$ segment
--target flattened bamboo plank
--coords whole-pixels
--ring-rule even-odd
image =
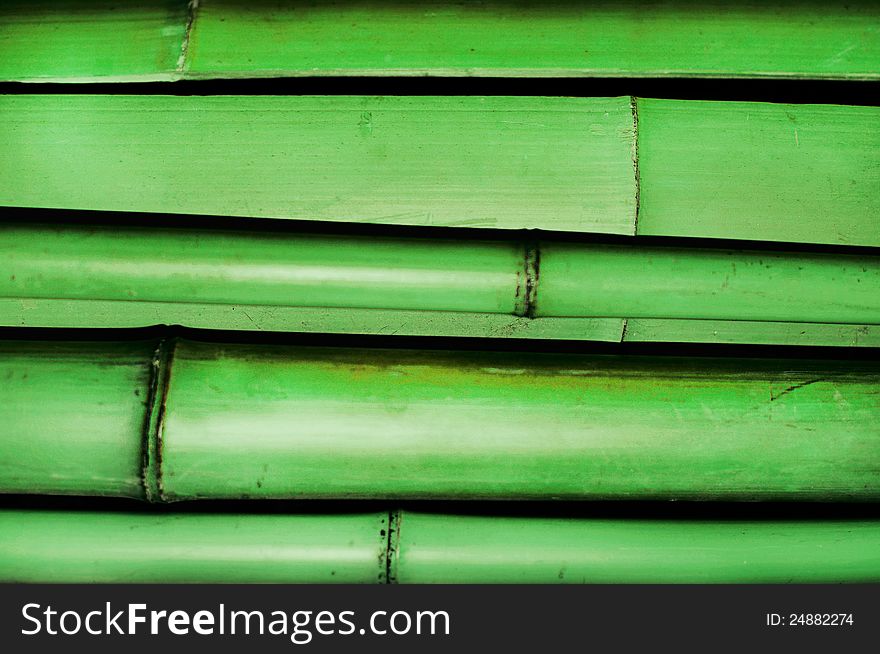
[[[708,102],[638,99],[638,154],[640,178],[639,234],[879,246],[880,241],[880,108],[871,107],[724,102]]]
[[[0,205],[59,208],[225,215],[395,224],[550,229],[633,234],[635,212],[635,183],[632,158],[633,122],[629,98],[601,99],[498,97],[108,96],[0,96]]]
[[[880,246],[880,129],[880,109],[874,107],[639,100],[637,146],[629,99],[422,97],[333,97],[3,96],[0,107],[0,204],[12,206],[226,215],[395,224],[453,226],[697,237]],[[639,178],[637,193],[633,156],[637,150]]]
[[[615,318],[532,318],[492,314],[299,307],[115,301],[0,298],[0,327],[137,328],[158,325],[181,325],[192,328],[226,330],[378,335],[581,340],[603,342],[661,342],[860,347],[880,347],[880,326],[870,325],[655,319],[627,319],[624,331],[624,320]]]
[[[618,342],[622,336],[623,320],[616,318],[601,319],[585,318],[531,318],[503,314],[312,307],[284,307],[247,304],[214,304],[169,302],[0,298],[0,326],[17,327],[106,328],[133,328],[157,325],[181,325],[192,328],[227,330],[413,336],[558,339]],[[851,344],[842,332],[831,344]]]
[[[777,345],[864,347],[880,347],[880,325],[868,325],[823,324],[740,321],[653,319],[627,319],[623,340],[627,342],[665,342]]]
[[[880,578],[880,522],[868,520],[812,521],[764,521],[561,519],[422,514],[406,511],[401,515],[396,578],[401,583],[807,583],[877,582]]]
[[[866,1],[822,3],[800,0],[747,3],[730,0],[652,2],[648,0],[585,2],[571,0],[460,2],[393,0],[386,2],[305,1],[285,2],[243,2],[239,0],[201,0],[190,45],[186,76],[231,77],[319,75],[399,75],[490,76],[779,77],[875,79],[880,78],[880,9]]]
[[[120,2],[112,0],[5,0],[0,5],[0,81],[61,81],[65,82],[170,80],[178,77],[176,70],[182,50],[187,20],[187,0],[150,0],[146,2]]]

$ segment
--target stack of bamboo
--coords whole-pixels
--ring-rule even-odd
[[[880,581],[880,110],[870,98],[880,80],[880,9],[872,2],[645,2],[246,2],[242,0],[155,1],[120,7],[104,0],[37,1],[0,7],[0,384],[0,581],[459,582],[679,582]],[[784,80],[796,102],[767,102],[762,79]],[[634,93],[650,81],[658,98],[593,94],[591,87]],[[725,79],[719,99],[701,97],[708,77]],[[668,500],[707,501],[703,509],[669,509]],[[842,88],[858,100],[835,105]],[[354,87],[383,95],[339,95]],[[815,502],[836,503],[811,515]]]

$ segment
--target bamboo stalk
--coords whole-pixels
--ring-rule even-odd
[[[480,516],[451,516],[405,512],[401,519],[396,574],[400,583],[824,583],[875,582],[880,580],[880,524],[875,520],[805,521],[715,521],[507,518]]]
[[[156,343],[108,343],[54,343],[0,342],[0,417],[0,491],[7,493],[39,493],[143,497],[142,445],[150,383],[150,358]]]
[[[820,583],[875,582],[880,581],[880,524],[875,520],[842,520],[826,521],[562,519],[398,513],[392,538],[388,539],[389,514],[162,514],[79,511],[0,510],[0,581],[52,583],[185,583],[330,583]]]
[[[509,498],[877,501],[880,488],[872,463],[880,459],[880,409],[876,401],[880,370],[873,362],[503,354],[202,344],[183,340],[153,359],[154,346],[85,344],[45,347],[34,344],[6,343],[0,369],[9,379],[0,389],[0,488],[3,492],[106,494],[162,501],[233,498]]]
[[[580,246],[569,244],[541,244],[541,272],[537,290],[537,314],[548,316],[603,316],[622,315],[629,318],[655,318],[880,324],[880,259],[864,256],[627,246]]]
[[[68,510],[64,511],[0,510],[0,578],[3,582],[64,583],[373,583],[380,581],[380,560],[384,557],[387,539],[380,534],[387,525],[388,513],[272,515],[157,514]]]
[[[569,318],[665,318],[880,325],[880,259],[864,255],[769,252],[686,248],[553,243],[518,243],[511,241],[462,241],[158,229],[21,226],[0,226],[0,246],[10,253],[0,261],[0,296],[8,298],[130,301],[457,312]],[[3,321],[20,325],[12,315]]]
[[[553,2],[343,2],[254,4],[238,0],[183,0],[142,2],[126,11],[102,0],[74,0],[62,3],[5,1],[0,9],[0,37],[8,54],[0,64],[0,79],[79,81],[359,75],[363,76],[412,75],[517,77],[605,76],[877,79],[877,7],[868,1],[818,3],[780,0],[753,5],[721,0],[708,0],[697,4],[680,0],[658,4],[645,0],[595,3]]]

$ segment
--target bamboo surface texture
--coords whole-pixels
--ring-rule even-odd
[[[380,558],[384,556],[387,540],[379,534],[387,525],[388,513],[275,515],[244,514],[240,515],[156,515],[120,512],[0,510],[0,578],[3,582],[108,583],[375,583],[380,581]]]
[[[0,6],[0,80],[112,81],[348,75],[367,76],[410,75],[518,77],[626,76],[641,77],[748,77],[838,79],[878,79],[880,11],[870,0],[819,3],[809,0],[775,0],[761,4],[727,0],[652,2],[647,0],[588,2],[568,0],[517,2],[501,0],[456,2],[401,0],[386,2],[250,2],[246,0],[158,0],[120,5],[106,0],[68,0],[61,2],[12,0]]]
[[[0,82],[12,93],[0,96],[0,209],[61,218],[55,225],[0,220],[0,327],[133,327],[160,324],[226,330],[659,342],[880,347],[880,107],[611,97],[247,95],[251,86],[221,80],[306,77],[665,78],[880,80],[880,6],[877,2],[624,0],[471,1],[151,0],[13,0],[0,4]],[[568,517],[466,506],[466,500],[793,502],[880,502],[880,363],[874,358],[767,358],[346,348],[185,340],[175,328],[148,340],[60,340],[0,340],[0,494],[117,497],[160,504],[194,500],[308,500],[302,504],[129,505],[126,511],[32,509],[19,496],[0,509],[0,583],[880,583],[880,520],[827,517],[726,519],[726,504],[709,520],[588,516],[559,502]],[[25,94],[16,82],[179,82],[206,95]],[[410,511],[421,500],[462,500],[451,513]],[[244,95],[221,95],[196,80],[217,80]],[[339,222],[335,233],[290,221]],[[348,512],[316,500],[356,500]]]
[[[370,309],[262,306],[250,304],[210,304],[174,302],[36,299],[0,298],[0,325],[10,327],[133,328],[157,325],[184,325],[192,328],[256,331],[393,336],[472,337],[558,340],[585,340],[603,342],[647,342],[864,347],[880,347],[880,325],[866,325],[667,319],[567,318],[533,318],[503,314],[411,311]]]
[[[7,95],[0,98],[0,206],[241,216],[351,222],[696,237],[873,246],[880,246],[880,129],[880,107],[599,98],[472,97]]]
[[[536,227],[631,234],[635,211],[632,114],[629,98],[432,97],[242,96],[9,95],[0,98],[0,205],[84,209],[180,213],[439,226],[467,226],[518,229]]]
[[[230,313],[237,308],[254,328],[260,326],[247,311],[248,306],[282,307],[292,319],[286,330],[299,330],[295,307],[306,308],[306,319],[328,309],[322,323],[347,321],[347,331],[369,332],[376,318],[396,311],[419,316],[423,326],[431,314],[453,314],[440,325],[462,321],[465,314],[500,316],[490,327],[515,324],[511,317],[545,320],[537,335],[547,335],[553,320],[560,320],[556,337],[622,341],[624,319],[656,321],[696,321],[743,321],[739,339],[747,341],[756,321],[836,325],[823,333],[827,339],[835,332],[845,345],[864,332],[867,345],[880,322],[880,257],[849,254],[734,250],[628,245],[500,240],[457,240],[303,234],[281,232],[135,228],[7,223],[0,227],[0,248],[6,252],[0,264],[0,325],[27,325],[29,301],[69,302],[70,311],[50,313],[51,326],[82,326],[83,309],[98,303],[112,303],[115,322],[134,304],[134,318],[145,313],[135,305],[146,301],[164,323],[175,322],[195,306],[225,305]],[[776,343],[789,343],[789,329],[777,328]],[[230,322],[215,310],[213,327],[226,328]],[[471,335],[486,333],[479,318]],[[98,314],[89,326],[116,326],[104,323]],[[206,326],[204,315],[192,326]],[[177,302],[185,306],[162,313]]]
[[[592,520],[455,516],[404,512],[401,518],[396,577],[404,583],[815,583],[864,582],[880,580],[880,523],[873,521],[751,521]]]
[[[796,521],[730,521],[509,518],[412,513],[304,515],[164,514],[4,510],[0,512],[0,581],[55,583],[118,582],[238,583],[249,582],[313,583],[835,583],[880,581],[880,524],[876,520]]]
[[[6,342],[0,366],[5,383],[0,389],[0,491],[21,493],[114,495],[162,501],[207,498],[479,498],[662,499],[875,501],[880,499],[877,470],[880,453],[880,369],[873,362],[505,354],[201,344],[184,341],[166,343],[150,356],[156,344],[53,344]]]

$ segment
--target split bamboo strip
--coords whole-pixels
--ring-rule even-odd
[[[181,325],[192,328],[248,331],[448,337],[468,337],[559,340],[582,340],[602,342],[651,342],[858,347],[880,347],[880,325],[862,325],[705,320],[526,317],[501,314],[306,307],[280,307],[245,304],[229,305],[112,300],[19,299],[0,297],[0,326],[12,327],[99,328],[137,328],[158,325]]]
[[[880,493],[876,471],[880,455],[880,368],[874,362],[553,355],[200,344],[181,340],[138,362],[129,355],[145,345],[105,347],[94,343],[39,348],[38,344],[8,343],[1,368],[8,380],[0,389],[0,490],[7,492],[109,494],[163,501],[206,498],[509,498],[877,501]],[[153,378],[144,381],[143,370],[152,364]],[[142,473],[145,489],[133,482]]]
[[[398,75],[540,77],[576,76],[801,78],[806,79],[877,79],[880,50],[877,27],[880,17],[876,4],[866,0],[821,3],[808,0],[775,0],[758,4],[731,0],[651,2],[647,0],[590,2],[567,0],[519,2],[505,0],[459,2],[402,0],[386,2],[256,2],[244,0],[150,0],[133,8],[104,0],[14,1],[0,5],[0,79],[35,81],[169,80],[176,79],[349,75]]]
[[[622,341],[630,342],[701,343],[775,345],[863,347],[880,347],[880,326],[870,325],[859,325],[732,321],[653,319],[631,319],[626,321]]]
[[[614,318],[533,318],[506,314],[442,311],[414,311],[320,307],[283,307],[248,304],[219,304],[109,300],[18,299],[0,297],[0,326],[16,327],[109,328],[132,328],[159,325],[181,325],[194,328],[250,331],[417,336],[552,339],[568,339],[619,342],[623,333],[623,320]],[[771,327],[763,330],[771,340],[774,329],[784,333],[784,342],[821,345],[880,345],[880,326],[806,325],[799,323],[761,323]],[[679,339],[692,333],[680,328],[674,333]],[[707,334],[693,334],[697,339],[718,337]],[[726,333],[742,331],[728,324]],[[649,335],[654,341],[658,330],[654,330]],[[746,331],[743,336],[748,343],[750,336]],[[720,329],[716,323],[712,331]],[[694,321],[682,321],[688,325]]]

